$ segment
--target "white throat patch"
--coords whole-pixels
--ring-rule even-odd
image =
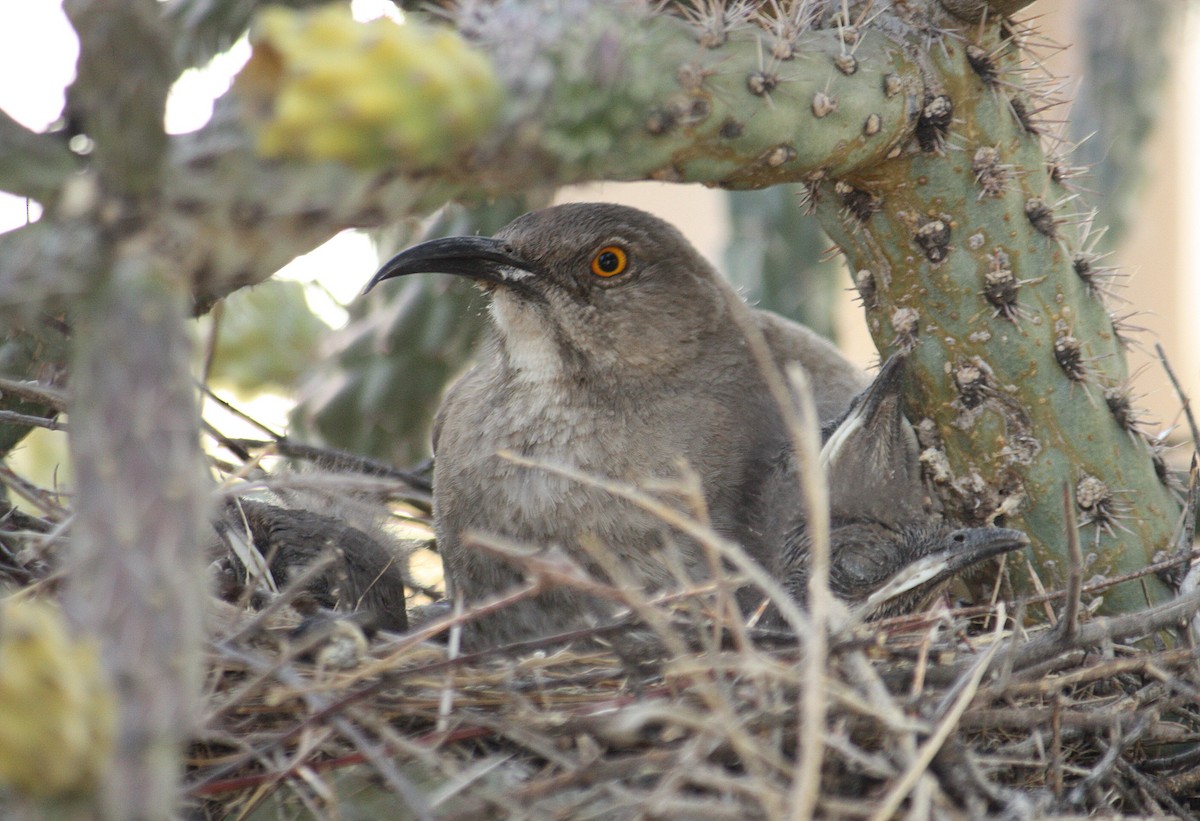
[[[562,372],[562,361],[558,347],[545,325],[545,321],[539,313],[516,296],[498,289],[492,294],[491,313],[501,335],[504,351],[509,363],[521,378],[529,382],[540,383],[556,381]]]

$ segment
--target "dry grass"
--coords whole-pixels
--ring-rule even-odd
[[[866,624],[835,602],[827,615],[825,641],[813,643],[810,614],[799,613],[795,632],[751,628],[730,605],[735,577],[652,597],[583,577],[576,569],[528,558],[529,587],[473,611],[445,614],[404,636],[377,634],[367,646],[346,623],[296,639],[286,607],[265,619],[224,604],[210,646],[207,711],[190,752],[186,792],[203,818],[796,818],[917,818],[1082,816],[1096,813],[1187,817],[1200,812],[1200,659],[1183,625],[1200,609],[1197,593],[1143,613],[1113,618],[1092,617],[1080,598],[1100,591],[1077,584],[1030,602],[951,608]],[[455,628],[472,619],[503,618],[504,605],[550,583],[579,585],[627,604],[628,617],[595,628],[465,655],[453,652]],[[822,688],[823,719],[815,726],[800,717],[812,681]],[[817,750],[818,790],[801,792],[798,776],[807,750]],[[1024,629],[1024,614],[1046,607],[1057,623]],[[813,669],[813,644],[822,647],[823,663]]]
[[[805,797],[820,818],[1024,817],[1112,812],[1159,816],[1200,812],[1200,684],[1195,647],[1132,641],[1175,625],[1197,609],[1197,597],[1129,617],[1087,620],[1075,628],[1016,629],[1005,607],[943,610],[870,624],[848,622],[830,633],[823,678],[828,699],[823,726],[801,727],[797,712],[808,676],[803,641],[727,623],[716,586],[643,602],[652,617],[590,632],[591,642],[534,641],[455,658],[438,639],[471,613],[447,617],[405,637],[378,636],[363,657],[344,669],[298,660],[304,648],[290,646],[285,627],[270,627],[233,645],[218,635],[212,643],[207,714],[189,757],[188,791],[203,817],[314,817],[361,818],[386,806],[389,817],[446,818],[793,818],[797,747],[818,733],[822,744],[819,795]]]

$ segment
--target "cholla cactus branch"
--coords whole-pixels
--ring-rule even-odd
[[[1052,173],[1039,139],[1013,110],[1042,105],[1018,89],[1000,85],[1021,58],[1015,44],[1004,39],[1000,25],[969,32],[974,47],[946,40],[944,50],[932,49],[940,95],[952,102],[954,114],[932,140],[919,138],[891,161],[823,185],[816,199],[823,227],[848,254],[860,289],[868,290],[867,323],[881,352],[910,348],[908,406],[924,434],[924,462],[952,516],[979,524],[999,522],[1026,530],[1033,539],[1034,566],[1045,586],[1064,584],[1068,565],[1059,487],[1087,475],[1092,493],[1080,497],[1081,543],[1090,546],[1087,574],[1119,575],[1141,568],[1169,546],[1180,503],[1158,478],[1144,436],[1129,434],[1130,407],[1117,414],[1104,397],[1115,386],[1127,384],[1128,374],[1120,342],[1103,300],[1077,274],[1067,206],[1073,196]],[[1131,611],[1168,596],[1166,587],[1153,577],[1107,591],[1104,606],[1111,611]],[[848,213],[839,200],[838,190],[870,191],[878,207],[869,215]],[[1016,568],[1012,578],[1022,591],[1033,590],[1024,568]],[[971,55],[990,54],[987,72]]]

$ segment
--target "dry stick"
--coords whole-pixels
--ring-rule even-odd
[[[1170,794],[1183,796],[1192,795],[1200,788],[1200,767],[1195,767],[1189,771],[1161,779],[1159,783],[1162,788]]]
[[[219,396],[205,384],[197,382],[197,386],[203,394],[234,415],[256,428],[262,431],[273,440],[277,441],[285,437],[277,433],[267,426]]]
[[[63,522],[69,515],[59,502],[60,496],[69,494],[64,494],[58,490],[49,490],[40,487],[22,477],[6,465],[0,462],[0,484],[35,506],[39,508],[49,516],[62,517],[57,520]]]
[[[335,713],[330,715],[331,722],[336,730],[353,743],[393,791],[403,799],[415,816],[423,821],[433,821],[434,814],[423,793],[406,777],[398,769],[381,746],[372,742],[351,722],[339,714]],[[309,689],[296,671],[286,664],[275,672],[280,681],[292,687],[299,694],[313,714],[318,714],[328,709],[329,705]],[[264,663],[251,654],[225,647],[227,653],[253,668],[271,669],[277,666],[277,662]],[[284,777],[289,774],[285,772],[280,777]]]
[[[1179,381],[1167,358],[1161,343],[1155,343],[1155,350],[1164,369],[1180,401],[1191,432],[1194,449],[1200,452],[1200,432],[1191,409],[1189,398],[1183,390]]]
[[[1120,758],[1117,762],[1117,768],[1123,775],[1131,780],[1145,793],[1158,803],[1164,805],[1176,816],[1180,818],[1187,818],[1190,812],[1178,802],[1165,790],[1158,784],[1126,760]]]
[[[722,630],[728,630],[736,648],[744,653],[751,643],[747,630],[749,624],[742,614],[735,596],[736,584],[730,584],[719,554],[705,543],[701,543],[701,548],[708,567],[708,576],[717,583],[714,601],[713,642],[720,644]],[[690,511],[695,519],[711,528],[711,522],[700,476],[684,460],[680,460],[679,493],[690,506]],[[758,612],[766,608],[765,601]],[[685,578],[681,582],[685,584],[690,580]]]
[[[986,653],[975,661],[974,668],[963,684],[962,689],[947,712],[933,735],[921,746],[909,767],[882,802],[871,817],[871,821],[885,821],[894,817],[900,805],[915,786],[941,748],[943,743],[957,727],[958,722],[974,697],[980,682],[990,666],[991,661],[1001,646],[999,640],[1005,620],[1001,618],[994,633],[993,643]]]
[[[824,728],[828,702],[825,673],[828,665],[828,642],[829,620],[833,602],[829,581],[831,555],[828,487],[819,465],[820,448],[817,417],[807,378],[798,366],[792,366],[787,373],[795,390],[798,414],[785,414],[799,466],[803,501],[806,509],[806,530],[811,540],[807,603],[813,628],[806,647],[804,686],[801,696],[798,761],[789,799],[793,821],[812,818],[819,800],[821,771],[824,758]],[[764,364],[760,361],[766,371],[770,363]]]
[[[17,395],[24,399],[48,406],[59,411],[64,411],[67,403],[66,394],[60,390],[37,382],[16,380],[0,377],[0,393]]]
[[[1189,484],[1185,510],[1176,553],[1181,555],[1190,549],[1195,535],[1196,522],[1195,518],[1197,466],[1197,455],[1200,455],[1200,432],[1190,406],[1190,399],[1184,391],[1160,343],[1156,343],[1155,350],[1180,401],[1190,428],[1194,451],[1189,472]],[[1196,589],[1200,575],[1200,569],[1193,569],[1190,573],[1186,572],[1179,593],[1190,593]],[[1191,631],[1194,637],[1200,637],[1200,620],[1192,622]]]
[[[707,706],[714,724],[724,729],[728,743],[738,754],[749,776],[764,783],[769,783],[762,768],[764,759],[778,772],[787,773],[786,764],[771,759],[770,751],[749,734],[725,694],[719,686],[716,675],[711,673],[692,678],[698,695]],[[626,599],[626,605],[659,635],[671,657],[678,660],[688,657],[688,646],[682,635],[665,619],[661,613],[636,593],[641,587],[616,558],[600,547],[584,539],[583,546]],[[772,792],[768,789],[757,790],[760,799],[771,798]],[[718,578],[713,584],[714,589],[720,589],[720,582]],[[763,810],[770,814],[771,807]],[[715,556],[716,551],[708,548]]]
[[[209,332],[206,336],[204,341],[200,374],[200,380],[205,386],[209,382],[216,353],[221,326],[226,304],[224,300],[219,300],[212,308],[209,314],[210,320]]]
[[[463,616],[435,621],[395,642],[395,649],[387,656],[360,671],[360,679],[380,674],[384,679],[371,686],[376,689],[412,675],[439,671],[449,666],[462,666],[491,658],[500,658],[520,655],[574,642],[582,639],[601,637],[615,632],[628,631],[636,621],[628,615],[608,623],[524,641],[514,642],[463,656],[454,661],[446,660],[398,672],[394,670],[397,661],[413,647],[431,639],[450,628],[454,623],[470,621],[499,611],[526,598],[537,595],[544,587],[539,583],[532,584],[499,598],[486,601],[464,612]],[[651,605],[659,606],[692,596],[710,592],[710,586],[701,586],[691,590],[664,594],[651,599]],[[578,578],[562,576],[556,583],[577,584]],[[349,700],[354,701],[368,693],[360,692]],[[597,583],[591,582],[593,589],[602,588]],[[612,594],[615,600],[621,601],[616,594]]]
[[[0,410],[0,424],[11,424],[45,428],[52,431],[68,431],[66,423],[60,422],[55,419],[20,413],[14,411]]]
[[[1075,638],[1071,643],[1075,648],[1095,645],[1105,641],[1118,641],[1129,637],[1146,635],[1159,629],[1189,620],[1200,611],[1200,591],[1184,595],[1158,606],[1135,613],[1116,617],[1097,617],[1079,626]],[[1027,641],[1013,652],[1013,670],[1020,670],[1037,663],[1043,662],[1057,655],[1064,649],[1062,641],[1057,634],[1049,633]],[[957,673],[969,669],[969,664],[963,663],[956,667]]]
[[[1193,453],[1189,469],[1189,479],[1184,509],[1179,529],[1179,534],[1175,554],[1181,560],[1191,549],[1195,538],[1196,520],[1196,510],[1198,487],[1198,479],[1200,479],[1200,452]]]
[[[748,556],[741,547],[729,541],[684,513],[665,504],[634,486],[584,473],[569,467],[529,459],[505,450],[498,453],[501,458],[522,466],[541,469],[586,485],[603,490],[613,496],[627,500],[730,561],[753,582],[759,585],[776,603],[781,614],[798,636],[806,636],[803,616],[796,605],[769,575]],[[626,599],[625,604],[632,607],[653,626],[657,620],[657,615]],[[745,744],[744,732],[731,733],[731,742]],[[686,648],[681,644],[674,652],[679,655]],[[824,664],[823,658],[818,668],[823,676]],[[753,760],[754,756],[747,754],[747,761]],[[816,663],[810,657],[808,664]],[[714,710],[720,703],[713,703]],[[666,640],[667,635],[659,633]]]
[[[201,429],[210,436],[220,445],[228,450],[244,463],[251,461],[250,452],[225,435],[209,422],[201,418]],[[233,473],[233,467],[229,466],[228,471]],[[214,462],[216,457],[210,457]],[[227,464],[222,461],[221,465]]]
[[[1036,696],[1046,697],[1058,691],[1101,680],[1115,680],[1117,676],[1134,672],[1153,674],[1155,661],[1170,665],[1181,664],[1193,658],[1195,651],[1189,648],[1180,648],[1155,653],[1149,656],[1142,655],[1103,661],[1051,676],[1040,676],[1031,680],[1012,683],[1005,686],[990,686],[982,688],[979,692],[981,700],[988,702],[1001,699],[1010,700],[1023,697]],[[1169,677],[1163,680],[1166,685],[1172,683]]]
[[[356,703],[409,676],[437,672],[453,666],[468,664],[488,657],[511,646],[501,647],[496,650],[462,656],[456,660],[445,660],[402,671],[392,671],[395,657],[401,656],[413,647],[447,630],[455,623],[484,617],[538,593],[538,585],[530,585],[504,596],[484,603],[456,618],[441,620],[411,634],[400,640],[391,660],[383,659],[362,669],[359,676],[380,675],[377,680],[337,699],[328,705],[312,713],[280,735],[265,741],[258,747],[229,761],[186,789],[190,795],[200,795],[215,791],[212,786],[245,765],[259,758],[272,749],[282,745],[325,718],[335,716],[349,705]],[[237,653],[232,646],[217,645],[224,652]],[[550,638],[561,642],[561,635]]]
[[[447,659],[453,661],[458,659],[461,654],[461,642],[463,627],[461,619],[465,608],[465,601],[462,591],[453,591],[453,607],[452,614],[455,620],[449,631],[447,647]],[[454,672],[452,668],[448,668],[444,674],[443,685],[439,701],[436,728],[437,733],[444,733],[448,730],[451,713],[453,708],[454,690]]]
[[[798,760],[789,799],[791,810],[789,817],[795,821],[813,818],[819,797],[823,754],[824,724],[828,697],[825,691],[825,672],[827,665],[829,619],[833,604],[829,581],[830,551],[830,513],[827,482],[819,463],[819,424],[806,374],[797,364],[789,367],[786,377],[780,373],[762,332],[754,322],[748,308],[737,295],[730,292],[727,301],[732,317],[741,330],[762,377],[781,415],[797,462],[807,535],[810,539],[808,593],[807,604],[812,631],[804,637],[806,652],[804,686],[801,698],[798,733]]]
[[[311,564],[264,607],[244,626],[233,635],[225,640],[232,645],[238,644],[259,631],[271,616],[289,604],[307,589],[308,585],[329,568],[336,560],[334,553],[326,553]],[[252,543],[250,549],[256,549]]]
[[[1055,628],[1061,641],[1066,644],[1074,639],[1078,625],[1078,618],[1081,605],[1081,597],[1083,562],[1071,491],[1068,483],[1064,481],[1062,487],[1062,496],[1064,508],[1065,530],[1069,563],[1067,583],[1067,595],[1062,614]]]
[[[412,470],[402,470],[382,462],[347,451],[295,442],[282,436],[269,441],[239,438],[229,439],[231,443],[242,448],[255,449],[273,445],[277,453],[284,457],[314,462],[330,461],[338,467],[365,474],[402,480],[415,489],[428,492],[432,489],[429,479]]]
[[[1115,766],[1125,748],[1137,742],[1152,723],[1152,717],[1144,712],[1138,716],[1134,725],[1127,734],[1123,734],[1121,724],[1115,721],[1111,729],[1113,737],[1110,744],[1106,745],[1097,739],[1097,745],[1105,752],[1101,758],[1081,781],[1073,787],[1066,797],[1067,804],[1083,806],[1087,790],[1098,785],[1109,777],[1109,773]]]

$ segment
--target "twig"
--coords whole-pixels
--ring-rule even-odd
[[[240,445],[237,441],[228,437],[206,420],[202,418],[201,423],[202,429],[216,440],[219,444],[227,449],[232,453],[240,460],[244,463],[251,461],[251,456],[248,450]]]
[[[284,438],[282,434],[277,433],[266,425],[238,408],[218,395],[206,384],[197,382],[197,386],[203,394],[223,408],[254,427],[262,431],[273,440],[277,441]]]
[[[1005,620],[999,618],[994,635],[994,641],[986,653],[974,661],[974,666],[969,675],[961,684],[961,691],[949,706],[933,735],[921,746],[909,767],[881,802],[871,817],[871,821],[885,821],[894,817],[901,804],[924,774],[948,737],[957,729],[959,720],[975,696],[979,684],[1001,646],[999,639]]]
[[[1200,452],[1200,432],[1190,406],[1190,400],[1183,388],[1169,362],[1161,343],[1155,343],[1155,350],[1162,365],[1180,401],[1189,426],[1195,451]]]
[[[1099,580],[1082,586],[1081,593],[1089,595],[1119,584],[1171,569],[1200,557],[1200,547],[1189,549],[1186,555],[1176,556],[1147,565],[1139,570],[1117,576],[1105,577]],[[928,613],[915,613],[881,619],[871,622],[876,629],[886,632],[896,628],[903,629],[918,629],[929,623],[930,617]],[[991,614],[994,610],[994,605],[988,604],[956,608],[949,611],[949,616],[961,618],[972,618]],[[1039,604],[1065,598],[1067,594],[1067,590],[1057,590],[1020,599],[1021,603],[1025,605]]]
[[[827,482],[820,464],[819,423],[806,373],[797,364],[782,374],[771,353],[762,330],[753,320],[746,305],[732,293],[727,301],[731,316],[741,331],[767,388],[781,416],[796,462],[806,530],[810,542],[807,604],[811,630],[804,638],[806,647],[806,680],[798,715],[799,754],[789,798],[789,818],[799,821],[813,817],[819,795],[827,698],[824,673],[827,662],[829,619],[834,604],[829,586],[830,549],[830,512]]]
[[[328,552],[313,562],[298,576],[292,581],[245,625],[226,640],[232,646],[240,643],[260,630],[270,617],[289,604],[307,589],[310,583],[317,579],[337,560],[333,552]],[[255,549],[251,543],[251,549]]]
[[[43,428],[53,431],[68,431],[67,423],[59,422],[54,418],[48,418],[6,410],[0,410],[0,424],[12,424]]]
[[[1072,647],[1092,646],[1105,641],[1117,641],[1136,636],[1143,636],[1164,628],[1177,625],[1188,620],[1200,610],[1200,591],[1180,597],[1140,612],[1113,617],[1098,617],[1079,626]],[[1018,670],[1047,660],[1059,654],[1065,647],[1057,634],[1049,633],[1027,641],[1013,653],[1013,669]],[[955,670],[969,669],[970,661],[956,665]]]
[[[1157,802],[1166,806],[1177,818],[1185,818],[1189,817],[1189,811],[1178,802],[1165,790],[1131,763],[1123,759],[1118,759],[1117,768],[1123,775],[1131,780],[1142,790]]]
[[[626,499],[682,533],[698,541],[707,540],[750,581],[770,596],[785,620],[798,637],[807,638],[812,632],[810,621],[772,576],[746,554],[741,547],[699,524],[686,515],[670,507],[634,486],[593,476],[571,468],[526,458],[510,451],[501,451],[497,455],[516,464],[542,469],[606,491],[617,497]]]
[[[0,461],[0,483],[24,499],[60,521],[67,516],[67,512],[60,503],[61,492],[48,490],[40,487],[22,477],[5,464]]]
[[[1069,644],[1075,637],[1081,605],[1081,597],[1083,560],[1070,485],[1064,481],[1062,487],[1062,495],[1064,510],[1064,525],[1068,558],[1069,562],[1068,569],[1066,599],[1059,621],[1055,628],[1063,644]]]
[[[1087,776],[1068,793],[1067,802],[1074,805],[1083,805],[1086,791],[1108,778],[1111,771],[1116,765],[1124,749],[1138,740],[1152,723],[1153,719],[1151,715],[1143,713],[1135,716],[1133,725],[1127,733],[1123,733],[1119,723],[1115,721],[1112,729],[1113,741],[1108,746],[1097,739],[1097,744],[1104,752],[1103,756],[1091,769]]]
[[[461,591],[457,591],[453,597],[453,612],[454,622],[450,629],[447,650],[447,660],[453,661],[459,659],[461,648],[461,639],[463,626],[462,617],[464,610],[464,598]],[[452,669],[448,667],[443,680],[443,687],[439,700],[436,732],[445,733],[448,729],[451,711],[453,707],[454,689],[454,678]]]
[[[0,377],[0,393],[11,393],[30,401],[45,405],[59,411],[65,411],[67,401],[65,393],[58,389],[38,382],[15,380],[8,378]]]
[[[1189,467],[1189,476],[1184,508],[1180,525],[1175,554],[1178,557],[1184,556],[1192,550],[1195,538],[1196,524],[1196,512],[1198,488],[1200,477],[1200,452],[1194,452]]]
[[[404,799],[409,810],[422,821],[433,821],[434,815],[422,791],[399,771],[389,757],[386,749],[370,740],[355,726],[337,711],[329,712],[331,706],[312,691],[290,666],[264,662],[249,654],[229,646],[224,651],[256,670],[265,671],[270,670],[282,682],[292,687],[306,703],[311,712],[300,724],[301,728],[316,725],[318,716],[329,716],[332,726],[356,747],[397,795]],[[288,776],[289,772],[279,773],[280,779]]]
[[[352,471],[374,476],[398,479],[405,482],[413,488],[427,493],[432,491],[432,484],[428,478],[415,471],[399,469],[379,461],[343,450],[294,442],[285,436],[270,441],[236,438],[228,440],[235,445],[247,449],[256,449],[273,445],[278,454],[287,458],[300,459],[330,466],[333,470]]]

